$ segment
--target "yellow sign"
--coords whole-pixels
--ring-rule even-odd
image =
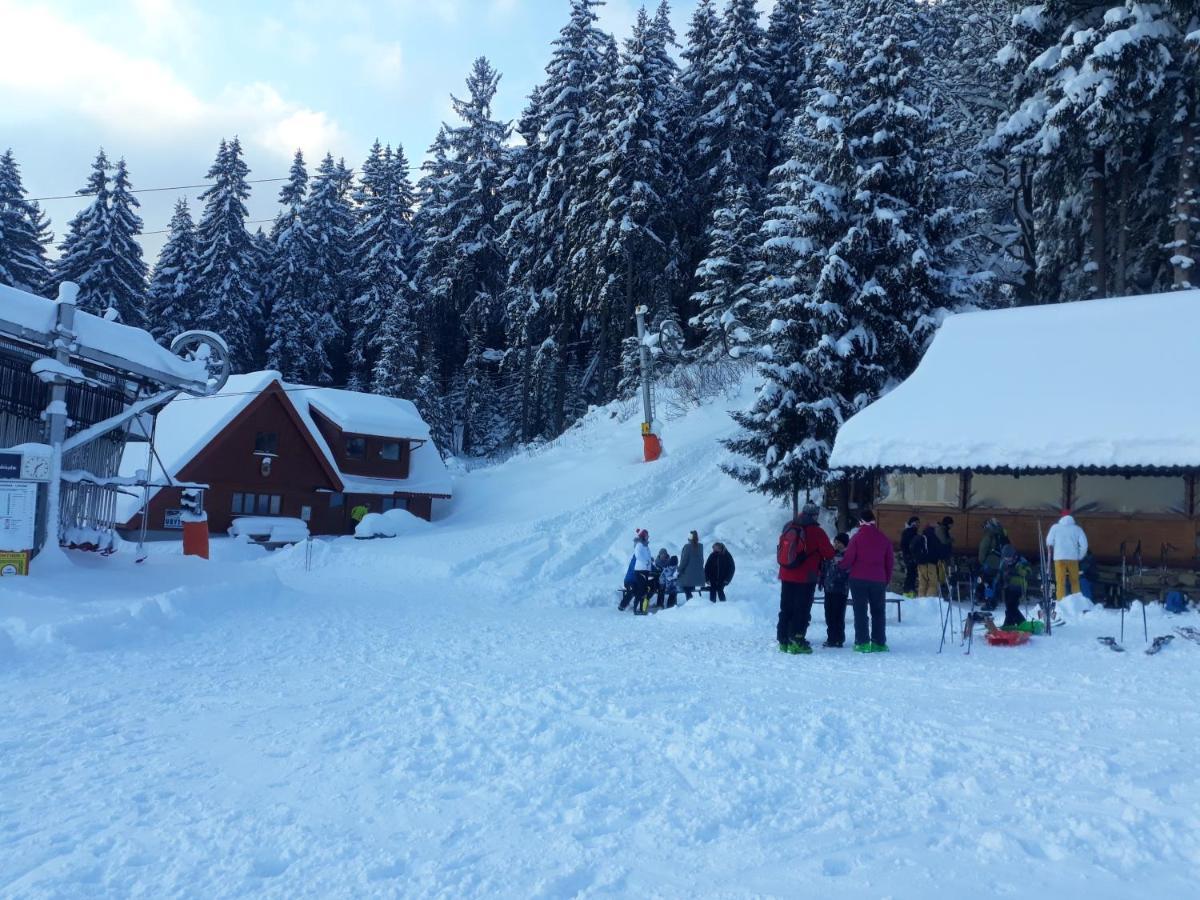
[[[0,551],[0,576],[19,575],[28,575],[29,556],[27,551]]]

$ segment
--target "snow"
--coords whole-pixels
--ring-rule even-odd
[[[265,517],[248,516],[235,518],[228,532],[233,537],[243,537],[263,543],[294,543],[306,540],[309,535],[307,524],[302,519],[283,517]]]
[[[184,360],[158,344],[146,331],[106,320],[100,317],[76,310],[74,328],[81,355],[95,360],[93,351],[131,362],[150,372],[162,375],[171,383],[186,382],[202,384],[207,381],[208,374],[203,362]],[[0,283],[0,321],[28,330],[30,339],[45,341],[56,326],[56,302]]]
[[[126,546],[109,559],[73,552],[63,572],[0,579],[0,894],[23,897],[111,896],[734,897],[910,898],[984,896],[1104,900],[1134,896],[1195,897],[1200,846],[1200,774],[1185,753],[1200,732],[1198,648],[1180,638],[1154,658],[1141,653],[1140,607],[1126,619],[1127,654],[1101,648],[1094,637],[1119,632],[1118,614],[1065,603],[1069,625],[1020,649],[976,645],[966,657],[955,640],[938,656],[939,610],[935,601],[905,601],[903,625],[890,609],[888,656],[818,649],[812,657],[781,656],[773,646],[778,590],[772,556],[783,511],[721,473],[720,440],[735,433],[727,413],[752,401],[752,384],[670,422],[664,458],[642,464],[636,404],[593,410],[578,427],[536,451],[464,475],[438,518],[393,540],[323,539],[277,552],[216,538],[209,563],[156,543],[141,566]],[[700,599],[644,619],[614,611],[636,526],[675,553],[691,528],[730,547],[739,565],[725,605]],[[1148,611],[1151,637],[1200,618],[1167,616],[1156,603]]]
[[[947,317],[914,373],[905,382],[848,420],[840,429],[829,460],[834,467],[949,469],[1131,467],[1200,467],[1200,400],[1195,391],[1194,336],[1200,328],[1200,292],[1192,291],[970,313]],[[931,428],[914,426],[932,421],[943,423]]]
[[[333,422],[345,432],[381,437],[406,438],[416,440],[429,440],[430,430],[411,401],[385,396],[328,388],[302,388],[302,399]]]
[[[355,536],[362,539],[377,538],[391,538],[428,527],[428,523],[403,509],[394,509],[381,513],[368,513],[355,528]]]

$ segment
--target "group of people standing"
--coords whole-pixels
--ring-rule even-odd
[[[726,602],[725,589],[733,579],[736,566],[732,555],[723,543],[715,542],[706,560],[697,530],[692,530],[679,555],[673,555],[663,546],[653,558],[649,548],[649,535],[647,529],[637,529],[635,533],[633,554],[626,572],[619,610],[624,611],[632,605],[636,614],[650,612],[652,599],[655,610],[677,606],[678,595],[681,590],[687,599],[707,588],[710,602]]]
[[[854,615],[854,651],[859,652],[887,652],[885,604],[887,586],[893,575],[894,555],[891,541],[878,529],[873,512],[864,509],[858,513],[859,526],[853,535],[839,532],[831,542],[818,521],[819,507],[807,502],[795,519],[787,524],[780,536],[777,553],[781,586],[780,608],[776,637],[781,651],[796,654],[813,653],[807,635],[817,585],[823,583],[826,627],[825,648],[842,648],[845,643],[845,616],[848,600],[852,602]]]

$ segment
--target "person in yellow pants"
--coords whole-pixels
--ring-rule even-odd
[[[1079,561],[1087,554],[1088,544],[1085,533],[1075,522],[1069,511],[1064,511],[1062,517],[1049,531],[1046,537],[1046,544],[1050,557],[1053,561],[1056,581],[1057,599],[1061,600],[1068,596],[1067,583],[1070,583],[1071,593],[1081,593],[1079,567]]]

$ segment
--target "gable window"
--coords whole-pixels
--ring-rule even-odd
[[[255,440],[255,453],[264,454],[277,455],[278,451],[278,433],[274,432],[257,432]]]
[[[399,442],[386,442],[382,444],[379,455],[381,459],[388,461],[399,461],[401,453],[401,446]]]
[[[281,495],[234,492],[231,506],[233,515],[281,515]]]
[[[345,450],[347,458],[352,459],[361,459],[365,458],[366,450],[366,440],[362,437],[347,437],[345,443]]]

